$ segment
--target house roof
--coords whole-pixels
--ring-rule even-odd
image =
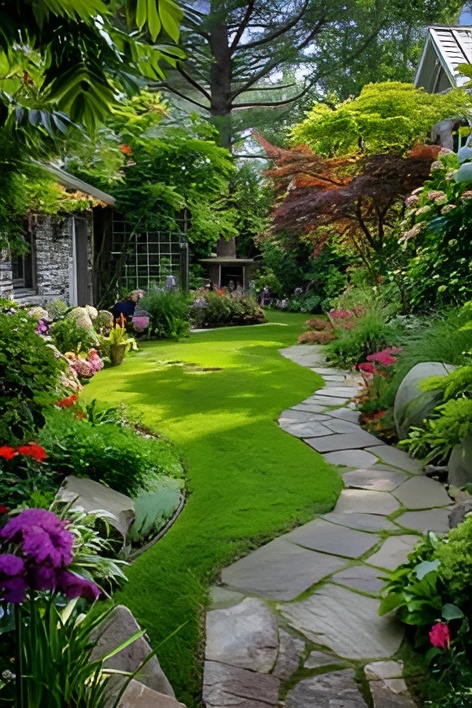
[[[115,206],[115,199],[110,195],[80,179],[70,174],[56,165],[50,164],[36,163],[38,164],[55,178],[57,182],[68,189],[76,191],[80,191],[103,202],[109,206]]]
[[[470,80],[466,76],[460,75],[457,69],[458,65],[466,63],[472,64],[472,26],[430,26],[428,30],[428,35],[415,79],[415,86],[425,88],[427,92],[435,93],[462,86]]]

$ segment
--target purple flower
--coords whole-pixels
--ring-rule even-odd
[[[35,590],[55,590],[57,583],[57,574],[55,569],[45,566],[41,566],[39,567],[32,567],[28,569],[27,577],[29,586]]]
[[[54,513],[41,509],[27,509],[9,521],[0,532],[0,537],[13,542],[22,544],[22,549],[27,559],[37,564],[41,564],[47,561],[54,569],[69,565],[73,558],[73,552],[74,536],[67,528],[66,522],[60,520]]]
[[[67,598],[72,599],[79,597],[86,598],[92,600],[98,599],[100,592],[99,587],[92,582],[69,571],[65,570],[59,573],[58,580],[58,589],[65,594]]]
[[[27,587],[24,577],[18,576],[8,579],[0,580],[0,595],[3,600],[16,604],[22,603],[25,599],[25,595]]]
[[[0,554],[0,597],[4,600],[15,603],[20,603],[24,601],[26,588],[26,582],[22,576],[25,568],[24,561],[15,554]]]
[[[24,561],[16,555],[7,553],[0,555],[0,576],[8,576],[10,577],[20,575],[24,572]]]

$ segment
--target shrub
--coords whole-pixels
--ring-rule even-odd
[[[459,366],[467,362],[467,356],[466,352],[472,349],[472,331],[461,329],[468,319],[468,315],[461,310],[446,311],[441,317],[425,323],[421,327],[409,332],[405,327],[402,343],[403,350],[398,359],[390,390],[390,403],[393,404],[396,392],[400,384],[409,371],[418,363],[431,361],[444,363]]]
[[[387,347],[401,343],[403,331],[401,323],[389,321],[390,309],[381,303],[374,303],[361,315],[355,318],[351,328],[337,329],[337,338],[328,345],[328,360],[336,366],[349,367],[366,360],[368,355],[373,354]]]
[[[175,476],[181,474],[181,468],[168,443],[154,438],[146,438],[131,429],[121,427],[108,423],[93,425],[86,420],[77,419],[74,412],[65,410],[49,413],[46,427],[41,431],[40,440],[48,454],[47,466],[64,474],[74,473],[78,476],[89,477],[98,482],[102,482],[116,490],[132,496],[137,494],[140,489],[152,488],[153,478],[158,475],[165,474]]]
[[[61,353],[72,352],[76,354],[80,352],[87,352],[93,347],[97,346],[97,338],[95,332],[91,329],[82,327],[76,319],[67,317],[54,322],[50,329],[50,334],[55,345]]]
[[[43,410],[63,397],[64,391],[61,382],[61,374],[67,369],[67,363],[62,359],[56,357],[53,350],[42,337],[35,333],[36,321],[23,312],[14,312],[10,314],[0,313],[0,442],[21,442],[26,436],[34,434],[45,423]]]
[[[324,331],[312,331],[306,332],[302,334],[298,337],[297,343],[300,344],[308,343],[311,344],[327,344],[335,339],[337,335],[332,331],[326,330]]]
[[[149,312],[150,318],[150,330],[152,334],[162,338],[177,338],[188,335],[189,329],[189,315],[190,297],[185,293],[174,291],[161,290],[154,287],[140,302],[140,308]]]
[[[191,314],[194,325],[201,328],[210,327],[236,326],[243,325],[257,324],[265,322],[265,317],[261,309],[254,298],[245,296],[236,296],[228,294],[220,294],[216,292],[205,292],[198,295],[193,304]]]
[[[306,321],[304,325],[310,329],[318,331],[329,330],[333,330],[333,326],[331,322],[327,320],[325,320],[318,318],[313,318]]]

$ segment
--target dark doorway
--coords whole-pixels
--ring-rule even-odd
[[[231,280],[233,287],[236,287],[238,283],[242,286],[243,282],[243,266],[238,266],[231,265],[229,266],[221,266],[221,287],[229,287]]]

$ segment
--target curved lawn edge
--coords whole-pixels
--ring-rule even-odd
[[[284,313],[269,313],[274,326],[235,328],[198,333],[179,343],[147,342],[141,352],[121,366],[104,372],[85,389],[83,397],[113,404],[121,402],[138,408],[146,425],[164,434],[177,445],[183,455],[187,471],[188,498],[184,510],[167,534],[133,563],[128,572],[129,582],[116,599],[128,606],[147,630],[161,662],[179,698],[189,706],[198,705],[201,685],[201,669],[204,610],[208,600],[208,587],[224,566],[287,530],[334,506],[343,485],[339,474],[308,446],[281,430],[277,424],[278,414],[311,394],[322,385],[321,377],[283,358],[278,350],[294,343],[307,316]],[[202,372],[190,367],[162,364],[177,361],[220,370]]]

